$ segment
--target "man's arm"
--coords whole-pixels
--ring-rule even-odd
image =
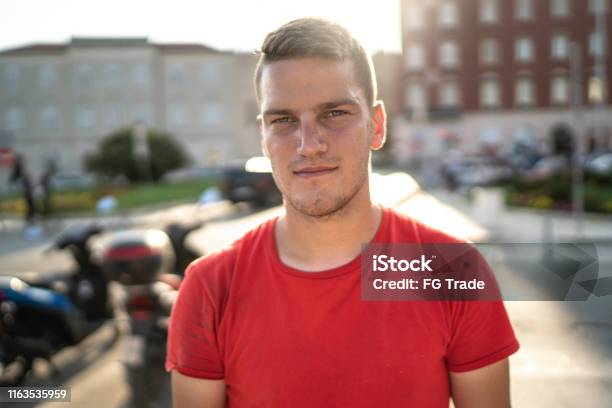
[[[487,408],[491,407],[502,408],[510,408],[509,362],[505,359],[485,367],[471,371],[459,373],[450,372],[450,380],[453,402],[456,408]]]
[[[174,369],[171,374],[172,378],[172,385],[173,407],[178,408],[199,408],[203,407],[208,408],[222,408],[225,406],[226,392],[226,385],[224,380],[211,380],[195,378],[182,375]]]

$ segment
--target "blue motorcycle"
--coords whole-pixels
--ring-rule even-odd
[[[41,276],[31,276],[26,279],[9,276],[0,277],[0,385],[15,385],[21,383],[32,368],[34,360],[39,359],[47,360],[54,372],[58,372],[51,362],[51,357],[61,349],[74,345],[93,332],[114,315],[108,292],[108,281],[101,269],[93,259],[88,240],[104,230],[95,224],[67,229],[53,243],[53,249],[70,251],[78,267],[76,271],[67,277],[60,278]]]

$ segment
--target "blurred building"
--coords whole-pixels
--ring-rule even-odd
[[[376,72],[378,91],[378,98],[384,102],[387,113],[391,119],[402,112],[402,89],[398,85],[402,79],[402,55],[398,53],[389,53],[377,52],[372,57],[373,64]]]
[[[571,149],[575,134],[582,134],[587,151],[612,147],[612,107],[610,103],[612,92],[611,54],[612,50],[612,17],[610,1],[604,0],[401,0],[403,61],[402,86],[402,117],[394,122],[395,150],[400,164],[426,157],[437,157],[454,147],[466,152],[509,151],[518,143],[536,146],[549,153],[561,153]],[[574,109],[574,88],[580,86],[580,109]],[[579,53],[574,53],[574,44],[578,45]]]
[[[261,152],[255,120],[257,109],[251,82],[256,59],[254,55],[219,51],[199,44],[154,44],[143,38],[119,38],[115,39],[73,38],[69,43],[31,45],[0,52],[0,147],[9,147],[24,154],[33,170],[40,170],[48,159],[55,160],[63,172],[80,171],[84,153],[92,151],[103,137],[120,128],[140,122],[147,126],[169,131],[175,135],[195,162],[201,165],[216,165],[236,157],[250,156]]]
[[[401,83],[403,70],[402,63],[402,55],[398,53],[389,53],[377,52],[372,57],[372,59],[376,74],[378,90],[378,99],[383,101],[387,114],[387,123],[390,124],[397,120],[402,114],[402,105],[403,99],[402,88],[397,85]],[[375,166],[393,164],[394,160],[393,154],[394,148],[394,141],[393,126],[387,125],[387,140],[382,150],[373,155],[373,163]]]

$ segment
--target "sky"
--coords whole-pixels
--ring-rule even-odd
[[[107,0],[101,1],[79,0],[0,0],[0,50],[38,42],[64,42],[75,36],[114,37],[132,36],[146,37],[155,42],[181,42],[200,43],[224,50],[253,51],[259,47],[266,33],[294,18],[309,16],[319,16],[333,20],[347,27],[364,45],[369,52],[381,51],[400,52],[400,25],[399,0],[364,1],[360,0],[179,0],[164,1],[154,0]]]

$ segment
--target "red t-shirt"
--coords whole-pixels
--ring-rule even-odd
[[[449,371],[459,372],[473,370],[506,358],[519,348],[502,301],[362,301],[360,294],[360,256],[344,266],[321,272],[303,272],[281,263],[275,241],[274,218],[250,232],[227,249],[200,259],[189,266],[171,317],[166,368],[193,377],[226,380],[229,407],[449,407]],[[461,241],[388,209],[384,209],[382,220],[373,242],[449,243]]]

